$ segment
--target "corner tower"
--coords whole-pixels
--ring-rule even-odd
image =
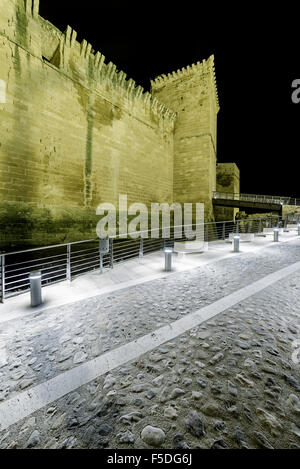
[[[206,221],[214,220],[212,201],[212,192],[216,190],[216,164],[217,160],[216,151],[217,119],[219,108],[214,65],[214,55],[207,60],[197,63],[167,75],[161,75],[151,82],[153,96],[177,113],[174,132],[174,202],[184,203],[189,202],[201,202],[205,204],[205,217]]]

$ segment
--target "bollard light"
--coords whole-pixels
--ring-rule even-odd
[[[274,242],[278,242],[279,240],[279,230],[278,228],[274,228],[274,232],[273,230],[274,236]]]
[[[30,281],[31,302],[31,306],[34,307],[38,306],[42,304],[42,294],[41,275],[41,271],[35,271],[31,272],[29,277]]]
[[[173,251],[172,248],[166,248],[164,249],[165,257],[165,270],[166,272],[170,272],[172,269],[172,255]]]
[[[234,252],[239,252],[239,250],[240,236],[238,235],[234,235],[234,239],[233,237],[234,243]]]

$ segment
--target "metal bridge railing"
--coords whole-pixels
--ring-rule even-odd
[[[215,191],[213,194],[213,199],[218,199],[235,200],[240,201],[265,203],[283,205],[289,205],[300,206],[300,199],[288,197],[275,196],[263,195],[250,194],[240,193],[231,193]]]
[[[42,286],[48,285],[63,281],[70,281],[79,275],[98,270],[102,272],[130,259],[142,257],[150,253],[161,250],[165,247],[173,247],[175,241],[182,241],[188,239],[184,232],[185,226],[181,227],[170,227],[170,234],[168,238],[164,237],[161,228],[156,234],[157,238],[153,238],[154,230],[143,231],[143,236],[147,235],[148,237],[141,237],[134,239],[127,237],[117,236],[109,238],[109,252],[103,253],[100,248],[100,238],[76,242],[6,253],[1,254],[0,283],[0,297],[2,302],[7,298],[30,290],[29,274],[34,270],[40,270],[42,274]],[[229,237],[229,233],[235,232],[246,233],[259,233],[266,227],[283,226],[284,222],[279,216],[231,221],[203,223],[201,227],[205,241],[210,242],[220,240],[224,240]],[[288,222],[300,221],[300,213],[297,219],[295,215]],[[181,228],[183,232],[182,237],[178,237],[178,228]],[[193,225],[193,230],[197,226]]]

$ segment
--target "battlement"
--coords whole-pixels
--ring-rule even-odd
[[[28,15],[34,17],[32,18],[37,18],[39,15],[39,8],[40,0],[20,0],[22,1],[21,6],[25,8],[24,9],[27,14]]]
[[[61,38],[59,47],[61,58],[60,67],[68,70],[72,53],[75,61],[81,62],[81,67],[85,61],[87,73],[92,74],[95,81],[101,83],[108,82],[115,88],[122,92],[129,100],[142,102],[147,106],[159,117],[174,122],[176,118],[177,114],[169,109],[155,98],[148,92],[145,92],[143,87],[137,85],[135,81],[131,78],[127,79],[127,73],[117,70],[117,66],[111,62],[105,63],[105,56],[98,51],[94,51],[91,44],[84,40],[80,43],[76,40],[77,36],[77,32],[68,26]]]
[[[216,79],[214,59],[214,55],[211,55],[206,61],[205,58],[202,62],[198,61],[198,62],[168,74],[167,75],[163,74],[157,77],[153,80],[151,80],[151,88],[156,91],[169,84],[178,80],[182,80],[183,78],[195,75],[203,75],[208,73],[211,75],[212,83],[214,88],[217,106],[219,110],[219,103],[217,86]]]
[[[7,4],[2,8],[4,13],[0,25],[0,29],[9,39],[16,40],[16,30],[21,31],[17,38],[17,43],[34,55],[44,59],[47,64],[54,66],[73,78],[80,81],[84,86],[112,88],[123,99],[135,104],[141,103],[145,109],[149,111],[159,119],[165,121],[173,127],[177,114],[168,108],[147,92],[132,79],[127,77],[126,73],[117,69],[117,66],[110,61],[106,61],[105,56],[98,51],[94,50],[91,43],[84,39],[80,43],[77,39],[77,32],[69,26],[62,32],[51,23],[39,15],[40,0],[0,0]],[[24,16],[28,16],[29,21],[24,20]]]

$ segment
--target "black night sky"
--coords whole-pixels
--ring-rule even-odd
[[[294,79],[300,78],[299,61],[298,12],[287,5],[278,7],[273,2],[267,12],[262,9],[265,4],[223,2],[222,10],[219,2],[211,2],[207,7],[207,2],[175,1],[148,2],[122,1],[97,1],[87,0],[83,2],[49,0],[40,0],[40,14],[64,32],[68,24],[78,32],[78,41],[85,39],[106,56],[106,64],[110,61],[148,91],[150,87],[150,80],[163,73],[168,73],[214,55],[221,111],[218,120],[218,162],[236,162],[241,172],[241,192],[299,197],[298,183],[299,131],[300,104],[293,104],[291,98],[292,91],[291,84]]]

